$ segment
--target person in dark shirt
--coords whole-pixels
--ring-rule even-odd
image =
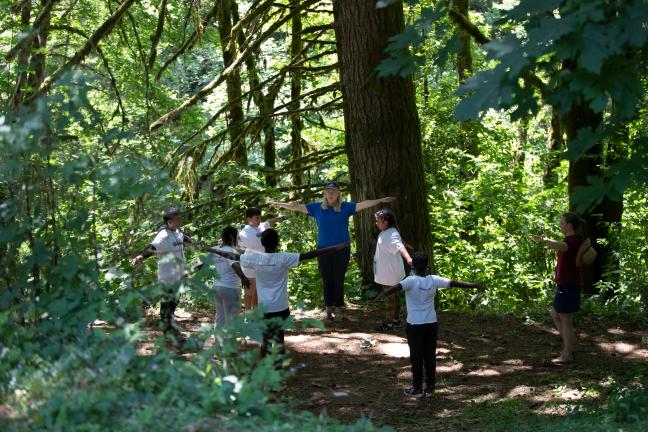
[[[557,289],[550,312],[555,325],[563,340],[563,349],[561,355],[550,361],[555,364],[560,364],[572,362],[574,358],[573,349],[575,337],[573,326],[573,314],[580,310],[581,279],[579,270],[576,264],[576,258],[583,239],[580,233],[583,224],[581,219],[574,213],[564,213],[560,220],[560,231],[565,236],[563,240],[553,240],[540,236],[533,236],[534,240],[555,250],[557,254],[557,262],[555,270],[555,278]]]

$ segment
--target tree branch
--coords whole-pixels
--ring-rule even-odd
[[[204,98],[222,83],[230,75],[237,69],[238,69],[247,56],[254,52],[260,45],[265,40],[283,25],[291,19],[294,14],[299,13],[308,6],[320,0],[307,0],[301,7],[295,9],[280,19],[275,22],[258,38],[247,46],[236,58],[229,67],[224,70],[215,78],[187,100],[179,106],[160,117],[149,126],[149,130],[153,131],[176,119],[189,108]]]
[[[100,40],[111,33],[114,27],[122,18],[135,1],[136,0],[125,0],[119,7],[93,34],[87,41],[85,45],[79,50],[75,54],[70,60],[60,67],[45,79],[41,85],[28,100],[29,102],[49,91],[50,88],[67,69],[80,63],[96,48]]]
[[[166,14],[167,0],[161,0],[156,31],[152,38],[152,42],[149,56],[148,63],[149,70],[153,68],[157,54],[157,47],[161,39],[163,33],[165,17]]]
[[[13,47],[10,49],[5,58],[7,62],[12,61],[20,51],[28,45],[40,34],[42,25],[49,22],[44,19],[49,16],[53,7],[59,0],[49,0],[34,21],[31,31],[24,37]]]
[[[472,37],[475,41],[481,45],[488,43],[491,41],[488,37],[481,32],[478,27],[473,24],[467,17],[455,9],[450,9],[448,13],[451,20]],[[538,89],[543,99],[547,97],[546,85],[537,75],[530,71],[528,71],[523,78],[526,83]]]

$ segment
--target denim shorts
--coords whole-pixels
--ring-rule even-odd
[[[580,306],[581,286],[577,283],[558,283],[556,293],[553,302],[553,306],[556,311],[560,313],[574,313],[580,311]]]

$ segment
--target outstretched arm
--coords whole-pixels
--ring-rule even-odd
[[[365,200],[357,203],[356,206],[356,212],[362,211],[363,210],[377,205],[381,203],[387,203],[395,201],[395,197],[384,197],[382,198],[370,200]]]
[[[240,254],[227,252],[215,248],[209,247],[203,247],[202,249],[203,251],[213,253],[219,255],[223,257],[231,260],[238,261],[240,260]]]
[[[555,250],[564,252],[568,250],[568,246],[566,242],[548,239],[542,236],[536,235],[532,236],[532,237],[536,242],[545,244]]]
[[[285,216],[280,214],[276,217],[267,220],[267,221],[270,227],[274,227],[276,223],[277,223],[282,220],[285,219]]]
[[[399,254],[405,259],[408,265],[411,265],[412,263],[412,259],[407,250],[405,247],[401,247],[399,250]]]
[[[155,255],[156,247],[151,244],[150,244],[145,247],[145,249],[136,256],[130,261],[132,266],[136,265],[143,260],[151,256]]]
[[[350,242],[346,242],[332,246],[318,249],[304,253],[300,253],[299,260],[300,262],[304,260],[315,258],[322,255],[344,249],[350,246]]]
[[[380,293],[376,296],[374,300],[383,300],[384,298],[402,290],[402,286],[399,282],[399,284],[395,285]]]
[[[308,214],[308,209],[307,211],[306,205],[302,204],[290,203],[285,203],[274,201],[268,201],[267,204],[273,207],[286,209],[287,210],[296,211],[301,213]]]
[[[243,272],[239,262],[235,262],[231,266],[237,275],[241,280],[244,288],[245,290],[249,290],[251,285],[251,283],[249,279],[245,276]]]
[[[476,288],[481,292],[485,291],[485,287],[479,284],[468,282],[457,281],[451,280],[449,284],[450,287],[469,288]]]

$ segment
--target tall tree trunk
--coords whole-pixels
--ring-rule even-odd
[[[551,113],[550,126],[547,145],[548,149],[547,159],[543,175],[543,180],[544,188],[547,189],[551,188],[557,185],[558,181],[557,173],[554,171],[560,166],[560,151],[564,148],[563,129],[561,118],[556,107],[551,107]]]
[[[456,55],[456,67],[458,82],[459,85],[463,85],[468,77],[473,76],[473,67],[471,45],[471,37],[460,25],[455,25],[459,40],[459,50]],[[462,121],[459,126],[463,134],[463,139],[462,148],[469,156],[474,157],[478,156],[479,150],[473,126],[470,121]],[[469,13],[470,0],[452,0],[452,8],[467,18]],[[472,162],[466,161],[462,163],[461,174],[464,179],[472,178],[475,176],[474,169],[471,169]]]
[[[28,68],[30,53],[29,44],[27,46],[21,49],[18,55],[18,59],[17,70],[19,71],[14,89],[10,102],[11,109],[14,110],[20,105],[24,97],[23,93],[27,83],[28,72]],[[31,2],[24,2],[24,3],[21,9],[21,24],[24,30],[30,24],[31,14]]]
[[[295,161],[301,158],[303,155],[302,134],[303,124],[299,111],[302,86],[301,79],[301,72],[300,68],[292,68],[290,73],[291,77],[291,101],[289,105],[288,110],[292,112],[290,115],[291,131],[291,160]],[[302,29],[302,22],[300,14],[296,14],[292,19],[292,36],[290,50],[290,56],[293,61],[302,54],[303,44],[301,33]],[[303,171],[295,171],[292,176],[293,185],[297,186],[303,184]],[[293,0],[290,4],[295,5],[299,0]]]
[[[613,286],[618,284],[620,263],[614,252],[617,246],[616,239],[618,239],[622,228],[621,224],[624,209],[623,198],[616,200],[612,200],[606,197],[601,204],[602,214],[602,222],[606,237],[608,241],[600,245],[600,265],[603,273],[602,278]],[[615,134],[608,144],[606,155],[605,165],[610,166],[628,157],[628,145],[630,133],[628,124],[625,124],[618,128]],[[614,291],[608,287],[603,293],[604,297],[608,299],[614,296]]]
[[[228,113],[228,130],[231,147],[235,149],[234,154],[234,159],[239,165],[246,166],[248,161],[243,122],[244,118],[243,103],[241,97],[242,93],[240,71],[236,70],[226,78],[226,90],[228,101],[230,105]],[[237,48],[236,41],[231,38],[233,9],[237,7],[235,0],[222,0],[217,16],[220,37],[225,70],[231,66],[237,54]]]
[[[600,204],[595,206],[582,215],[587,225],[585,236],[589,236],[598,252],[597,260],[591,265],[584,265],[581,270],[583,281],[583,292],[590,295],[596,294],[595,285],[602,277],[603,251],[598,240],[607,241],[607,230],[602,218],[604,207]],[[591,148],[578,160],[570,162],[568,178],[568,194],[570,198],[570,211],[576,211],[576,207],[573,201],[575,187],[584,186],[588,184],[587,178],[591,176],[600,177],[602,173],[602,160],[603,148],[602,143],[598,143]],[[584,103],[576,103],[565,116],[564,123],[567,140],[569,143],[576,138],[579,130],[587,128],[594,130],[599,126],[602,120],[602,115],[595,113]]]
[[[392,206],[398,217],[403,239],[417,250],[427,251],[433,264],[430,229],[427,207],[427,199],[421,144],[420,126],[416,105],[412,78],[391,77],[382,79],[377,77],[375,68],[384,57],[384,50],[390,37],[400,33],[404,27],[403,5],[399,2],[383,9],[376,9],[374,0],[339,0],[334,2],[334,24],[339,61],[345,124],[345,143],[348,154],[352,196],[357,201],[384,196],[398,197]],[[365,282],[373,281],[373,257],[377,232],[374,227],[373,210],[359,212],[354,218],[359,265]]]
[[[276,167],[276,158],[275,117],[273,116],[275,100],[278,94],[278,88],[272,87],[265,96],[263,90],[259,88],[260,80],[257,65],[259,58],[259,52],[257,49],[254,54],[247,57],[245,63],[248,74],[248,81],[252,94],[252,98],[259,112],[259,118],[260,128],[263,134],[263,140],[262,144],[264,159],[264,166],[270,170],[266,176],[266,184],[271,187],[275,187],[277,183],[276,173],[272,172]],[[238,31],[238,42],[241,47],[244,43],[246,38],[244,30]],[[240,20],[238,8],[232,8],[234,24]]]
[[[525,116],[524,118],[520,119],[517,125],[517,139],[515,142],[513,150],[512,164],[514,177],[516,181],[522,181],[524,174],[524,167],[526,156],[525,150],[528,140],[528,130],[530,118]]]

